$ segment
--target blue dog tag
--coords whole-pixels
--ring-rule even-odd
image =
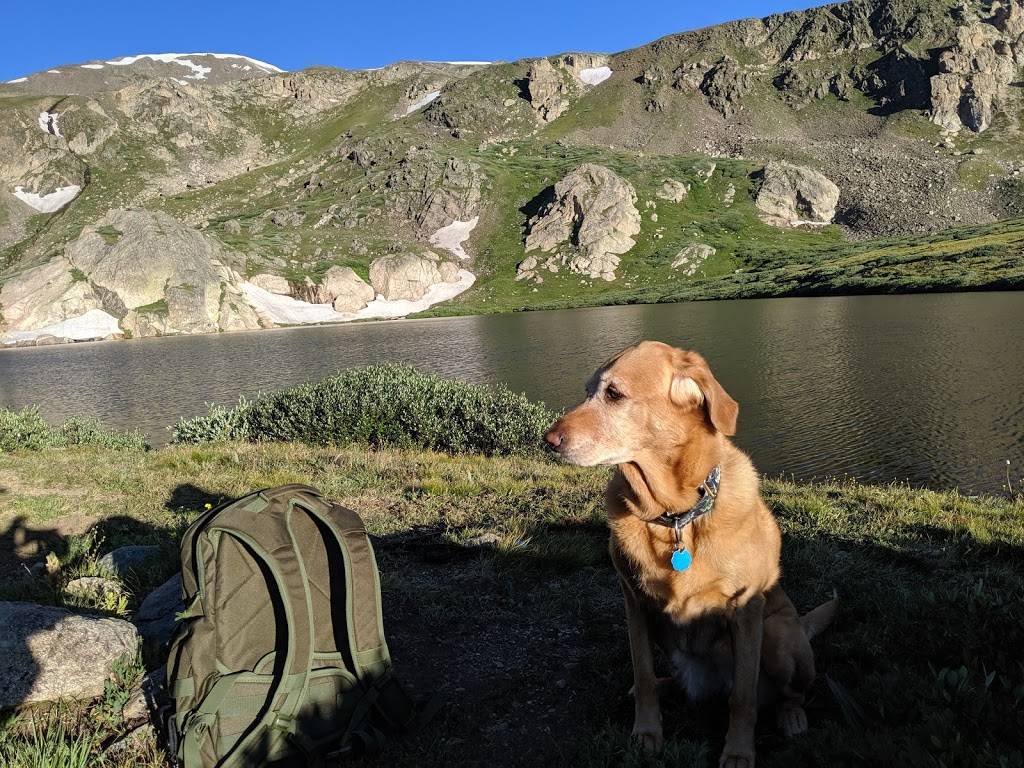
[[[683,549],[674,551],[671,557],[671,565],[674,571],[684,571],[688,569],[692,562],[692,555],[688,550]]]

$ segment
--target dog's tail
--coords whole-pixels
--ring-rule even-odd
[[[838,595],[833,591],[833,598],[813,609],[799,618],[802,628],[810,641],[826,629],[833,621],[838,605]]]

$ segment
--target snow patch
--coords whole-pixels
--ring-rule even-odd
[[[43,336],[51,336],[79,341],[101,339],[114,334],[122,334],[116,318],[100,309],[93,309],[79,316],[37,329],[22,331],[9,331],[2,338],[2,343],[6,345],[14,344],[20,341],[35,340]]]
[[[13,79],[6,81],[6,84],[15,84],[24,82],[29,78],[25,77],[21,77],[19,78]]]
[[[242,283],[241,288],[249,302],[259,311],[265,314],[276,324],[293,325],[345,322],[366,319],[394,319],[425,310],[435,304],[451,299],[465,291],[475,283],[475,276],[467,270],[459,270],[457,281],[450,283],[436,283],[429,288],[422,298],[416,301],[402,300],[388,300],[379,295],[364,308],[354,313],[339,313],[329,304],[314,304],[271,293],[248,282]]]
[[[203,67],[189,60],[189,57],[207,56],[218,59],[240,59],[267,72],[280,73],[284,71],[274,65],[242,55],[234,54],[203,52],[195,53],[178,53],[144,54],[123,57],[106,63],[117,66],[129,65],[146,58],[156,61],[180,64],[193,69],[196,74],[190,79],[205,79],[205,74],[210,72],[211,68]],[[248,65],[241,69],[252,69]],[[200,74],[199,70],[206,70]]]
[[[467,270],[461,269],[458,273],[458,280],[451,283],[444,282],[433,284],[421,299],[415,301],[405,300],[387,300],[379,295],[364,308],[348,318],[352,319],[389,319],[400,318],[418,312],[424,311],[435,304],[452,299],[470,288],[475,283],[475,276]]]
[[[295,299],[289,296],[275,294],[265,290],[249,282],[243,282],[241,287],[244,294],[255,308],[266,315],[276,324],[291,325],[337,322],[350,318],[344,314],[336,312],[330,304],[315,304]]]
[[[58,121],[59,113],[43,111],[39,114],[38,121],[40,129],[49,134],[59,137],[61,137]]]
[[[457,220],[446,226],[439,229],[428,238],[430,243],[450,252],[463,260],[468,259],[469,255],[463,247],[462,243],[466,241],[477,224],[480,217],[476,216],[465,222]]]
[[[25,203],[38,211],[45,213],[52,213],[62,208],[74,199],[81,192],[81,187],[77,185],[70,185],[66,187],[59,187],[54,192],[44,195],[24,191],[24,186],[15,186],[14,195]]]
[[[61,71],[56,69],[50,69],[46,71],[48,72],[46,73],[55,74],[61,74]]]
[[[410,114],[426,106],[438,98],[440,94],[440,90],[435,90],[427,93],[408,106],[406,110],[405,114]]]
[[[612,75],[612,70],[607,66],[602,66],[593,68],[584,68],[579,71],[579,79],[584,83],[590,85],[597,85],[608,79]]]
[[[96,70],[103,69],[105,65],[101,64],[84,64],[79,66],[82,68]]]
[[[429,61],[423,63],[445,64],[463,66],[488,66],[494,63],[490,61]]]

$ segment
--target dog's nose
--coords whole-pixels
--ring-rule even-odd
[[[550,449],[555,450],[559,449],[562,443],[563,437],[560,431],[556,428],[552,428],[545,434],[544,438],[547,445]]]

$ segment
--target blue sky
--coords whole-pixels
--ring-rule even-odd
[[[810,6],[815,0],[745,0],[741,2],[698,3],[687,0],[651,0],[647,2],[594,0],[513,3],[460,0],[394,0],[317,2],[248,0],[244,2],[213,0],[203,3],[177,2],[82,0],[0,0],[0,81],[61,64],[140,53],[181,52],[221,52],[245,54],[290,70],[320,64],[351,68],[379,66],[400,59],[443,60],[509,60],[570,50],[617,51],[640,45],[667,34],[734,19]]]

